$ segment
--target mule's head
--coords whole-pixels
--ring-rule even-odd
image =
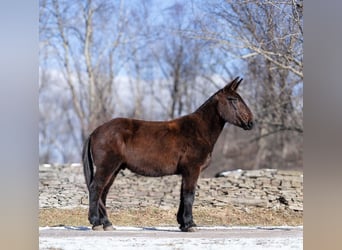
[[[237,93],[237,89],[243,79],[237,77],[217,93],[218,103],[218,111],[220,115],[225,121],[242,128],[246,130],[249,130],[253,128],[253,115],[252,113],[240,95]]]

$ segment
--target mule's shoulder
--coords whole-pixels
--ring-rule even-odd
[[[170,122],[170,124],[174,124],[174,126],[177,126],[180,131],[185,134],[189,135],[195,132],[199,125],[199,119],[194,114],[190,114],[185,116],[184,116],[174,120]]]

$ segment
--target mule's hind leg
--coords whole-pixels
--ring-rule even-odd
[[[96,230],[101,223],[99,215],[99,211],[98,206],[100,194],[102,190],[100,185],[95,181],[94,181],[90,184],[89,189],[89,206],[88,219],[91,225],[92,224],[93,225],[93,229]]]
[[[113,167],[108,167],[108,165],[98,164],[100,165],[96,165],[96,172],[93,180],[89,187],[89,212],[88,217],[89,221],[93,226],[93,230],[99,230],[101,225],[103,225],[103,220],[104,214],[106,217],[106,213],[105,206],[101,205],[102,201],[101,198],[105,189],[113,176],[114,171]]]
[[[115,178],[116,177],[111,177],[111,179],[110,184],[107,184],[102,193],[101,197],[99,201],[99,211],[100,221],[102,226],[105,231],[108,231],[113,230],[112,223],[109,221],[106,209],[106,197],[108,193],[110,187]]]
[[[106,199],[109,191],[116,177],[120,170],[120,168],[114,172],[108,183],[105,187],[102,193],[101,198],[99,202],[99,208],[101,224],[103,225],[103,229],[106,231],[109,231],[114,230],[112,224],[108,218],[107,212],[106,209]]]

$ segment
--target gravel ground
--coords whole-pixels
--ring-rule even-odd
[[[289,249],[303,249],[303,227],[290,227],[285,226],[281,227],[199,227],[197,232],[191,233],[181,233],[177,227],[147,227],[143,228],[135,227],[116,227],[116,231],[106,232],[94,232],[88,227],[43,227],[39,228],[39,249],[46,250],[73,250],[78,249],[87,250],[102,249],[100,250],[113,249],[158,249],[162,250],[171,249],[213,249],[217,250],[224,249],[234,250],[251,249],[274,249],[278,250]]]

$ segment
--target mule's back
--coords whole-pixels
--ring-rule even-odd
[[[186,116],[175,120],[164,122],[155,122],[121,118],[114,119],[104,124],[95,130],[92,136],[93,148],[98,151],[94,158],[95,165],[104,158],[112,159],[117,157],[122,162],[123,166],[128,168],[132,171],[142,175],[153,176],[161,176],[179,173],[179,163],[186,152],[191,138],[191,132],[188,131],[193,123],[190,116]],[[96,155],[101,155],[100,159],[96,159]],[[186,126],[187,122],[191,125]]]

